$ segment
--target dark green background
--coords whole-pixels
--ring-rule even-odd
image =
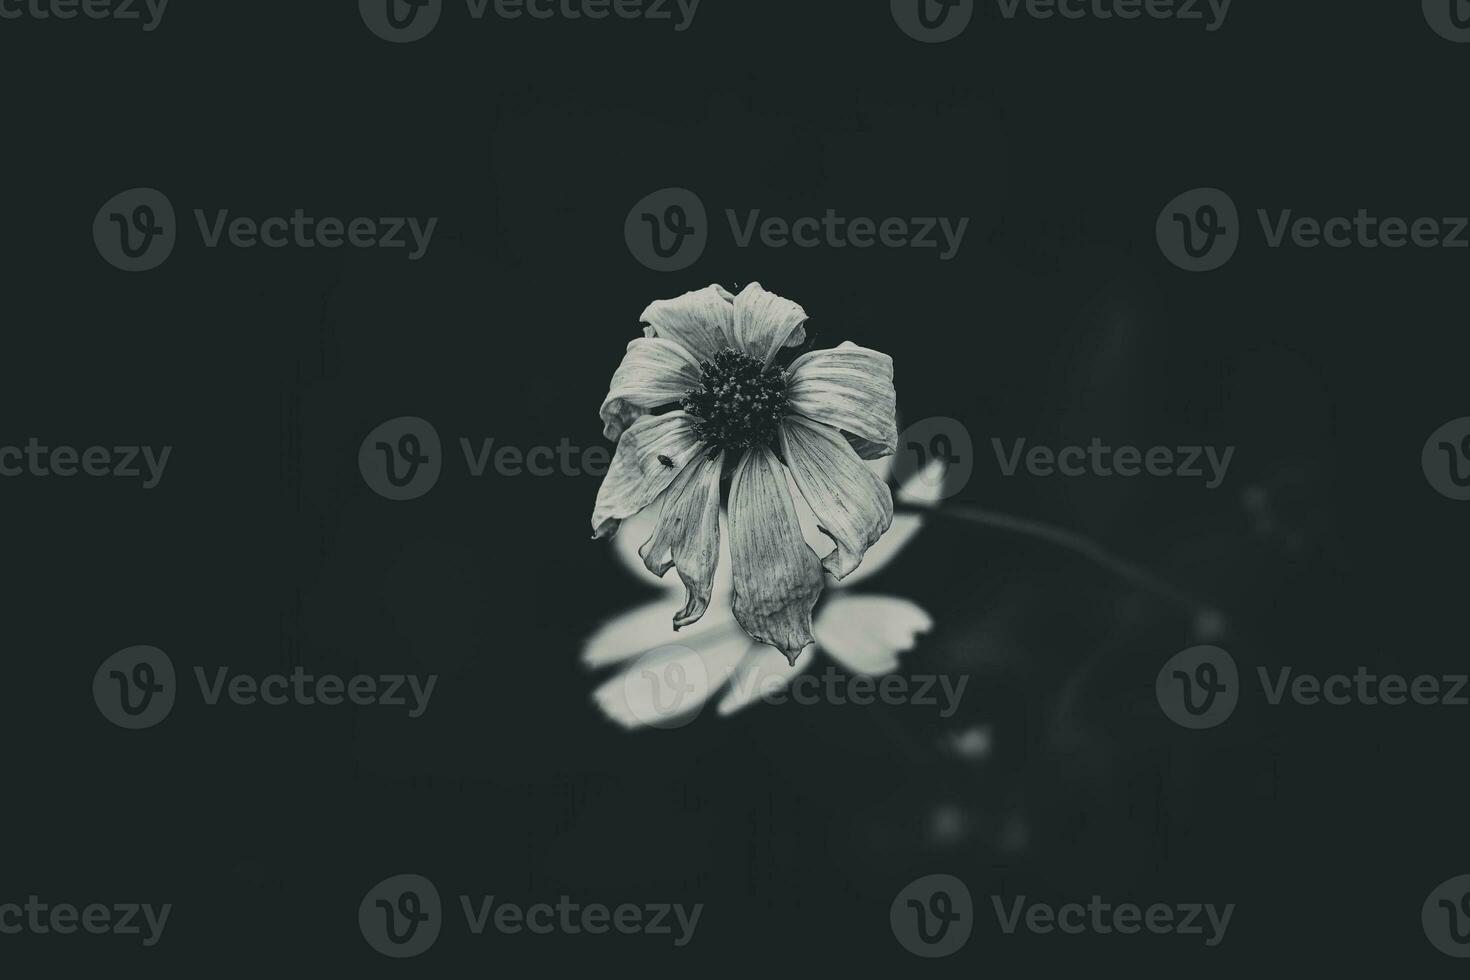
[[[915,598],[939,623],[904,667],[973,675],[960,717],[942,725],[928,709],[762,707],[667,733],[622,734],[597,715],[577,654],[596,623],[650,597],[586,536],[597,479],[470,478],[453,457],[434,492],[409,504],[375,497],[357,474],[356,447],[373,425],[402,414],[429,418],[442,434],[524,446],[601,440],[596,405],[646,303],[710,283],[760,282],[807,307],[821,347],[852,339],[893,354],[903,418],[959,417],[981,447],[976,478],[958,499],[1082,530],[1227,611],[1236,662],[1316,671],[1463,672],[1466,507],[1437,496],[1419,471],[1423,439],[1465,407],[1465,251],[1267,250],[1255,229],[1224,270],[1194,277],[1165,263],[1153,239],[1163,203],[1196,185],[1225,188],[1240,208],[1439,217],[1467,213],[1462,93],[1470,52],[1431,33],[1417,5],[1236,2],[1222,31],[1180,22],[1005,21],[986,3],[963,38],[931,48],[904,37],[882,3],[704,0],[691,31],[646,22],[471,22],[456,3],[424,42],[394,47],[369,34],[352,4],[173,3],[156,33],[114,22],[0,21],[5,136],[0,444],[172,444],[164,482],[0,480],[6,523],[2,900],[173,902],[164,942],[150,951],[119,937],[0,937],[7,977],[101,968],[158,975],[487,975],[581,968],[672,976],[698,971],[920,971],[967,976],[1122,966],[1142,975],[1232,976],[1294,964],[1445,975],[1458,968],[1421,935],[1418,906],[1437,883],[1470,868],[1463,827],[1465,708],[1273,708],[1253,698],[1223,728],[1194,734],[1167,723],[1153,702],[1154,672],[1193,637],[1186,616],[1045,545],[950,524],[930,530],[868,589]],[[157,729],[125,733],[104,721],[88,696],[93,670],[115,649],[157,644],[180,666],[442,674],[424,719],[344,709],[205,708],[191,695]],[[380,959],[357,934],[356,905],[371,884],[400,871],[428,875],[445,895],[493,893],[509,901],[704,902],[691,948],[648,937],[468,937],[453,919],[431,953],[409,964]],[[100,260],[88,231],[101,202],[134,185],[159,187],[185,218],[194,207],[252,214],[440,216],[429,257],[409,264],[400,252],[203,250],[192,227],[160,270],[129,277]],[[634,263],[621,238],[628,207],[665,185],[694,188],[714,213],[970,216],[964,250],[945,264],[932,251],[735,249],[722,225],[692,270],[657,275]],[[989,894],[1238,904],[1227,940],[998,935]],[[1001,479],[988,439],[1084,443],[1095,434],[1115,443],[1236,445],[1229,482]],[[887,903],[913,877],[957,873],[983,906],[969,946],[941,963],[915,961],[890,936]],[[995,755],[977,769],[937,750],[951,729],[993,724]],[[966,813],[968,836],[943,847],[927,831],[938,805]],[[1267,489],[1271,526],[1241,503],[1250,486]],[[1019,818],[1027,846],[1001,846]]]

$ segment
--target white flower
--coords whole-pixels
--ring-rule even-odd
[[[649,306],[642,316],[646,336],[631,342],[600,410],[606,436],[620,441],[591,515],[595,538],[613,535],[622,523],[660,501],[662,510],[638,553],[646,567],[659,577],[676,567],[687,592],[684,607],[672,618],[675,630],[696,625],[710,607],[718,568],[730,571],[730,614],[750,638],[780,650],[792,667],[813,639],[813,609],[823,588],[823,568],[840,581],[851,575],[894,520],[889,486],[863,463],[894,453],[897,440],[893,363],[887,355],[847,342],[834,349],[803,353],[784,370],[772,362],[782,350],[805,343],[804,309],[752,283],[737,296],[716,285]],[[812,511],[818,530],[836,545],[821,561],[802,534],[800,500]],[[727,466],[731,469],[726,534],[721,533],[720,483]],[[681,407],[659,414],[647,414],[677,403]],[[751,641],[741,636],[729,639],[731,646]]]

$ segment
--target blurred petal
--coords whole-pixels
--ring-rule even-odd
[[[790,409],[799,414],[842,430],[869,444],[868,451],[891,455],[897,444],[896,405],[892,359],[886,354],[846,342],[834,349],[809,352],[795,359],[788,370],[789,381],[788,396]]]
[[[674,299],[655,301],[642,313],[640,320],[646,324],[645,335],[651,338],[663,338],[677,342],[684,347],[700,362],[710,361],[717,351],[733,344],[734,297],[718,284],[686,293]]]
[[[802,325],[807,318],[806,312],[797,304],[767,291],[757,283],[750,283],[735,299],[733,336],[735,348],[768,364],[782,347],[799,345],[805,341],[806,332]]]
[[[888,486],[870,471],[841,434],[835,429],[793,416],[784,420],[780,429],[782,452],[793,478],[824,531],[837,547],[822,559],[823,567],[841,581],[861,563],[868,548],[888,530],[893,518],[893,500]]]
[[[734,581],[733,611],[738,622],[755,639],[780,649],[791,663],[812,640],[811,623],[812,609],[823,587],[822,568],[815,554],[804,541],[783,468],[768,447],[760,446],[748,450],[735,470],[731,483],[729,520]]]
[[[727,716],[764,698],[772,695],[790,685],[794,679],[808,669],[816,656],[817,648],[812,647],[801,653],[794,664],[788,663],[785,657],[773,647],[762,644],[754,644],[739,662],[730,680],[730,687],[718,707],[719,715]]]
[[[629,424],[649,410],[678,401],[689,391],[700,386],[701,378],[698,361],[681,345],[669,340],[640,338],[630,342],[623,360],[613,375],[609,390],[600,410],[605,437],[616,441]]]
[[[820,646],[847,669],[859,674],[878,675],[890,673],[899,666],[898,655],[913,648],[918,634],[928,632],[934,624],[927,612],[909,600],[897,597],[840,595],[832,597],[824,605],[816,622],[816,633]]]
[[[839,583],[840,587],[849,588],[872,577],[881,571],[903,551],[922,527],[924,522],[923,516],[909,513],[899,513],[894,515],[890,529],[874,544],[869,548],[860,566]]]
[[[613,459],[599,489],[592,519],[595,539],[615,533],[621,520],[631,516],[649,505],[666,489],[687,463],[694,459],[701,449],[691,418],[681,410],[658,416],[645,416],[639,419],[625,432],[617,445]],[[669,459],[674,465],[666,467],[659,456]]]
[[[896,495],[901,502],[917,506],[933,507],[942,499],[948,464],[945,460],[936,458],[930,460],[923,468],[906,479]]]
[[[622,662],[662,646],[675,643],[692,646],[707,639],[719,639],[727,634],[738,635],[748,643],[748,638],[733,618],[727,600],[717,594],[703,619],[677,633],[672,628],[669,617],[670,607],[665,600],[654,601],[614,617],[602,625],[585,641],[581,658],[586,667],[595,668]]]
[[[673,566],[686,587],[686,604],[672,620],[675,630],[698,621],[708,607],[719,550],[720,479],[724,458],[722,450],[715,457],[702,456],[688,464],[665,493],[657,526],[640,551],[645,567],[661,577]]]
[[[750,646],[750,639],[737,628],[709,635],[698,640],[648,650],[593,691],[593,700],[605,716],[626,729],[677,727],[688,722],[716,692],[722,688]]]

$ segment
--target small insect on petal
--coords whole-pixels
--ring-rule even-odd
[[[674,461],[667,455],[663,454],[659,454],[657,458],[660,463],[664,466],[670,468],[674,468]]]

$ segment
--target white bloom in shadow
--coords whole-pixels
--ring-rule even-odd
[[[614,541],[615,551],[630,573],[662,592],[660,598],[612,619],[586,639],[582,659],[589,668],[623,667],[595,690],[592,698],[606,717],[628,729],[645,727],[674,728],[692,721],[706,704],[719,695],[717,710],[723,717],[779,692],[809,668],[822,650],[850,673],[881,677],[898,669],[900,656],[914,647],[917,636],[933,628],[929,614],[907,598],[857,593],[852,588],[883,569],[919,533],[924,517],[911,513],[896,513],[890,530],[869,549],[861,566],[839,581],[829,578],[827,592],[815,611],[814,640],[791,665],[778,649],[752,640],[735,619],[731,607],[733,582],[728,552],[721,555],[713,578],[709,606],[701,619],[674,632],[668,617],[669,602],[681,593],[681,584],[652,574],[639,557],[638,546],[654,528],[657,519],[646,511],[630,519]],[[943,463],[935,462],[899,489],[899,499],[924,506],[934,501],[930,489],[941,481]],[[807,542],[819,544],[823,537],[811,508],[797,506],[797,516]],[[866,463],[878,480],[887,478],[890,457]],[[721,552],[727,552],[727,535],[720,535]]]
[[[848,579],[891,526],[895,510],[889,486],[864,464],[893,454],[898,439],[893,360],[879,351],[844,342],[834,349],[808,351],[784,366],[779,359],[805,344],[807,313],[797,304],[751,283],[737,296],[717,285],[651,304],[642,314],[645,336],[631,341],[600,408],[605,435],[618,444],[590,517],[595,539],[618,535],[622,526],[658,503],[658,521],[618,536],[637,535],[642,563],[657,576],[676,568],[686,598],[672,620],[675,630],[694,625],[710,610],[717,574],[730,570],[729,612],[752,640],[778,648],[793,667],[816,638],[813,614],[827,577]],[[728,477],[728,517],[721,520],[722,486]],[[809,522],[819,533],[814,539],[804,533]]]

